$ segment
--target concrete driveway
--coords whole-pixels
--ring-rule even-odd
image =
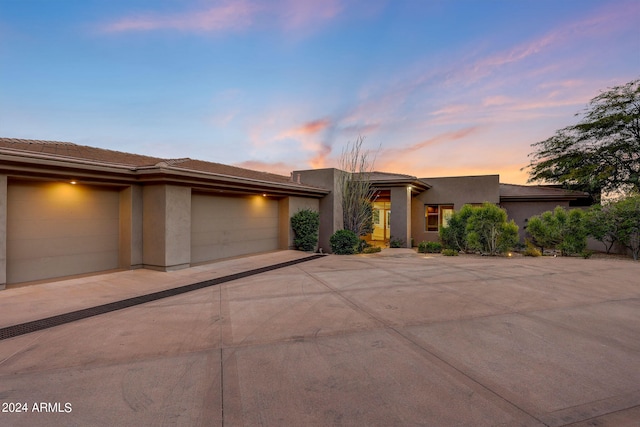
[[[640,426],[640,264],[634,261],[564,258],[500,258],[423,256],[405,249],[388,249],[377,255],[329,256],[223,284],[0,341],[0,426],[304,426],[308,425],[387,426]],[[225,261],[169,273],[142,270],[111,273],[0,291],[0,327],[7,326],[125,298],[306,256],[299,252],[285,251]]]

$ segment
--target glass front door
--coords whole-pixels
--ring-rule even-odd
[[[373,226],[372,240],[380,240],[382,241],[390,239],[390,202],[373,202]]]

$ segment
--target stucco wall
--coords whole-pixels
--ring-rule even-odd
[[[6,221],[7,215],[7,175],[0,175],[0,290],[4,289],[6,285],[6,235],[7,225]]]
[[[430,178],[423,178],[433,187],[412,198],[412,236],[416,245],[422,241],[439,241],[439,232],[425,232],[425,205],[454,205],[454,210],[458,210],[465,204],[480,204],[486,202],[498,204],[500,200],[499,190],[499,175],[485,175],[481,176]]]
[[[211,195],[204,193],[194,193],[192,197],[191,222],[191,262],[196,263],[240,255],[279,249],[279,210],[278,201],[270,198],[260,196],[240,197],[223,197]]]
[[[319,212],[320,199],[300,197],[285,197],[279,201],[279,249],[295,249],[293,239],[294,241],[294,234],[291,225],[291,217],[301,210],[307,209],[318,212]]]
[[[191,189],[187,187],[159,184],[157,185],[148,185],[143,188],[143,263],[146,268],[157,269],[166,271],[188,267],[191,259],[190,251],[191,247]]]
[[[143,206],[142,187],[138,185],[132,185],[120,191],[120,232],[119,236],[120,246],[119,262],[120,268],[140,268],[143,263]]]
[[[323,252],[330,252],[330,237],[336,231],[342,229],[344,224],[343,219],[343,212],[338,185],[338,174],[345,172],[332,168],[324,169],[297,171],[293,172],[293,177],[296,182],[299,178],[301,183],[322,188],[328,189],[332,192],[319,201],[320,216],[319,247],[323,248]]]
[[[7,265],[7,283],[15,283],[113,269],[118,267],[119,215],[119,190],[111,188],[63,183],[45,183],[21,181],[11,181],[7,188]]]
[[[391,202],[390,225],[390,237],[394,239],[399,239],[404,242],[403,247],[411,247],[411,206],[412,200],[411,195],[411,191],[409,187],[404,186],[402,187],[394,187],[390,189]]]
[[[503,202],[499,205],[506,210],[509,219],[513,219],[519,227],[519,237],[523,243],[526,236],[526,220],[534,215],[539,215],[546,211],[553,211],[558,205],[568,209],[569,203],[568,201],[546,201],[548,202],[540,201],[533,202],[519,201],[513,202]]]

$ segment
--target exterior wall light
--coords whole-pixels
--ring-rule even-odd
[[[69,184],[76,185],[77,183],[77,181],[73,180],[69,182],[71,183]]]

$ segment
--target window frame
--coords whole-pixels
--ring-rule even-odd
[[[443,210],[451,211],[451,213],[455,212],[453,203],[449,203],[447,204],[425,204],[425,223],[424,230],[431,233],[435,232],[439,232],[443,225],[444,219]],[[433,225],[433,219],[430,225],[430,218],[436,217],[436,226]]]

